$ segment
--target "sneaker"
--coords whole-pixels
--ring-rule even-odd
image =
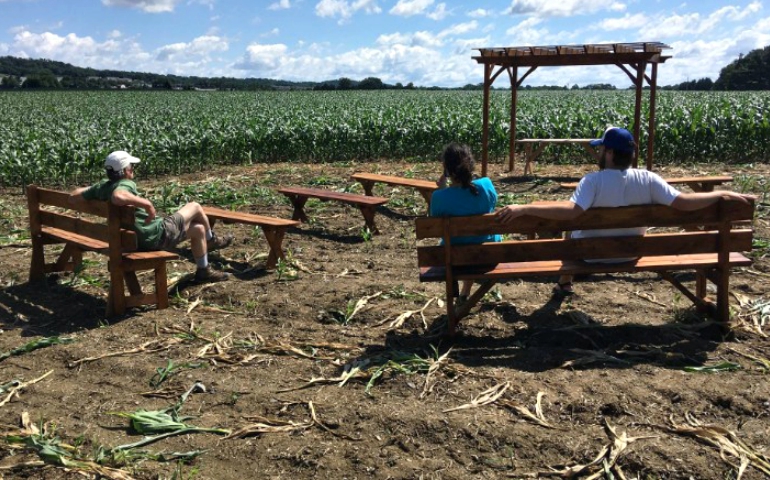
[[[232,242],[234,237],[230,234],[220,237],[214,233],[211,239],[207,241],[207,251],[210,252],[224,248],[228,247]]]
[[[197,268],[195,275],[195,281],[203,283],[211,283],[225,281],[230,278],[230,274],[228,273],[215,270],[210,266],[203,268]]]

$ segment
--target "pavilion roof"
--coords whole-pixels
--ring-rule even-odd
[[[631,64],[639,62],[654,63],[662,63],[672,57],[662,55],[662,51],[672,47],[660,42],[635,42],[631,43],[531,46],[479,48],[480,55],[473,57],[478,63],[505,66],[528,66],[532,67],[543,66],[602,65],[615,64]]]

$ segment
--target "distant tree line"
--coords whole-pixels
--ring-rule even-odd
[[[104,89],[108,88],[161,89],[272,90],[306,89],[321,90],[348,90],[415,89],[442,90],[440,87],[415,87],[413,83],[389,85],[376,77],[368,77],[358,82],[346,77],[323,82],[297,82],[260,78],[201,77],[193,76],[188,77],[137,72],[85,68],[47,59],[26,59],[2,55],[0,59],[0,89]],[[716,82],[707,77],[678,84],[659,87],[664,90],[692,90],[697,91],[720,90],[770,90],[770,45],[743,55],[722,69]],[[598,83],[581,86],[523,86],[523,90],[617,90],[614,85]],[[459,90],[483,90],[483,83],[465,85]]]

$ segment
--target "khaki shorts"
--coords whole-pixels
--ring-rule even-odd
[[[163,235],[158,248],[160,250],[166,250],[174,247],[186,239],[185,225],[183,216],[179,213],[174,214],[163,218]]]

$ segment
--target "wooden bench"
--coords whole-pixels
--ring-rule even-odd
[[[282,249],[282,242],[288,228],[299,225],[298,221],[234,211],[227,210],[214,207],[203,206],[203,209],[209,220],[211,226],[213,227],[217,220],[227,224],[237,223],[258,226],[262,229],[269,246],[269,252],[266,264],[266,269],[271,269],[275,267],[279,259],[286,258]]]
[[[378,174],[372,173],[358,172],[351,175],[351,179],[361,183],[367,196],[373,196],[373,186],[377,183],[382,183],[395,186],[402,186],[416,189],[423,196],[429,208],[432,194],[438,187],[437,183],[433,181],[424,180]]]
[[[749,265],[752,261],[741,253],[752,249],[752,229],[732,229],[734,223],[752,221],[754,206],[737,201],[723,199],[714,205],[697,211],[685,212],[661,205],[590,209],[572,221],[553,221],[527,216],[520,217],[511,225],[501,225],[492,214],[466,217],[416,218],[417,240],[443,238],[443,246],[417,246],[420,282],[445,282],[447,311],[450,335],[454,334],[457,324],[496,282],[519,277],[653,271],[660,273],[700,309],[723,321],[729,320],[728,286],[731,267]],[[544,231],[642,227],[691,228],[709,225],[718,226],[716,230],[705,230],[652,234],[630,237],[607,237],[584,239],[556,239],[516,240],[475,245],[452,245],[451,236],[482,235],[498,233],[528,235]],[[481,283],[465,304],[455,309],[453,299],[457,294],[457,282],[461,280],[473,280]],[[696,273],[695,292],[691,291],[676,279],[670,272],[693,269]],[[621,263],[588,263],[581,259],[603,259],[638,257],[638,260]],[[707,279],[717,286],[716,306],[707,297]]]
[[[177,255],[166,251],[138,251],[136,233],[132,231],[135,207],[118,207],[110,202],[98,201],[89,201],[76,205],[69,202],[69,193],[52,190],[30,185],[27,189],[28,206],[32,245],[32,257],[30,271],[30,281],[44,280],[46,273],[67,271],[74,272],[82,262],[83,252],[89,251],[107,255],[109,259],[110,285],[108,295],[107,316],[123,314],[128,306],[157,305],[158,310],[169,306],[166,267],[166,261],[179,259]],[[154,272],[155,293],[143,293],[136,272],[150,270]],[[64,244],[64,248],[55,262],[46,263],[44,246],[49,244]],[[93,216],[94,220],[79,218],[83,214]]]
[[[599,156],[598,151],[591,146],[590,142],[595,139],[564,139],[552,138],[550,139],[524,139],[516,140],[516,143],[524,145],[524,153],[525,165],[523,175],[532,174],[531,163],[534,162],[548,144],[555,144],[559,145],[570,144],[577,144],[582,146],[595,160],[599,161]],[[510,158],[509,171],[513,172],[514,166],[514,159]]]
[[[375,215],[377,207],[388,202],[387,198],[331,191],[323,189],[296,187],[279,188],[277,191],[287,196],[293,204],[294,209],[292,219],[306,222],[308,219],[304,211],[304,206],[309,198],[315,198],[323,201],[327,201],[331,200],[357,206],[360,210],[365,220],[366,227],[373,233],[378,232],[375,222]]]
[[[708,192],[713,191],[715,186],[734,181],[732,176],[694,176],[692,177],[679,177],[665,178],[664,180],[670,184],[683,184],[687,185],[695,192]],[[560,183],[560,188],[571,189],[575,189],[579,182],[570,182],[566,183]]]

